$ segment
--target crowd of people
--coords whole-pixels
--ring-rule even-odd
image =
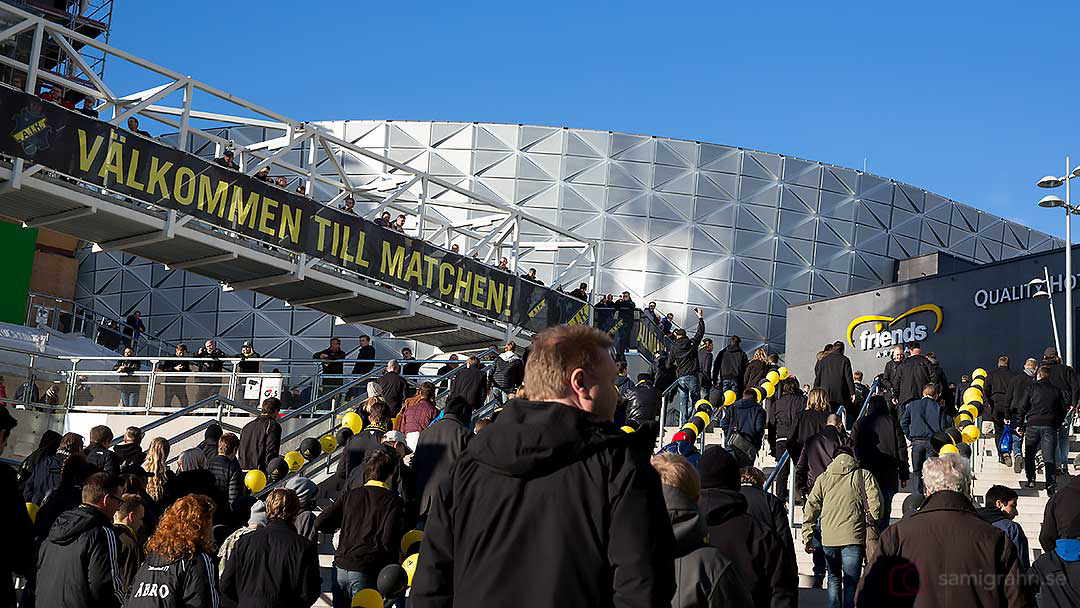
[[[18,592],[9,584],[0,594],[26,606],[308,606],[329,586],[335,606],[349,606],[370,591],[394,606],[556,605],[795,606],[798,602],[797,550],[814,554],[814,585],[827,584],[831,606],[886,600],[917,605],[1074,606],[1080,583],[1080,483],[1061,474],[1054,441],[1076,401],[1074,374],[1050,348],[1028,373],[1011,373],[1004,356],[992,373],[975,377],[987,419],[1002,414],[1000,438],[1023,437],[1023,459],[1033,480],[1040,451],[1050,498],[1039,535],[1040,558],[1029,564],[1027,534],[1016,521],[1018,491],[995,485],[982,497],[973,497],[969,457],[948,434],[970,394],[951,390],[938,364],[911,342],[887,363],[871,392],[836,342],[821,350],[809,392],[762,349],[748,357],[734,335],[717,355],[699,310],[695,332],[676,327],[663,363],[673,371],[680,431],[656,454],[663,391],[651,372],[629,380],[626,363],[613,358],[610,334],[584,326],[560,326],[540,332],[523,354],[508,343],[497,356],[451,361],[431,380],[409,383],[420,369],[410,350],[381,367],[368,336],[361,339],[352,374],[367,376],[335,436],[306,439],[299,449],[312,459],[332,445],[340,454],[336,472],[321,484],[296,473],[282,447],[281,401],[269,397],[237,436],[210,423],[200,444],[182,451],[171,468],[169,441],[156,436],[145,449],[142,430],[128,427],[118,443],[107,426],[93,427],[88,436],[47,432],[17,473],[0,466],[13,533],[0,573],[6,586],[14,573],[26,582]],[[338,339],[314,356],[327,375],[341,375],[347,358]],[[787,475],[804,512],[798,546],[787,523]],[[788,459],[769,488],[756,460],[765,447]],[[335,536],[332,574],[321,576],[317,556],[320,538]],[[695,439],[711,423],[724,431],[724,443],[698,451]],[[17,428],[6,408],[0,408],[0,450]],[[896,523],[889,507],[911,481],[911,493]],[[267,492],[248,479],[257,470],[273,485]],[[491,397],[498,408],[476,419]]]

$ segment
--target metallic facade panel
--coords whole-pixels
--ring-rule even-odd
[[[339,121],[323,123],[329,130],[378,153],[449,178],[484,195],[529,208],[530,212],[601,242],[597,292],[629,292],[641,306],[653,300],[680,323],[693,319],[692,307],[703,307],[709,335],[739,334],[749,349],[765,344],[770,351],[785,351],[785,306],[892,282],[896,260],[940,250],[976,262],[988,262],[1061,246],[1056,238],[909,185],[852,169],[765,152],[714,144],[604,131],[525,125],[410,121]],[[256,342],[274,342],[278,350],[301,352],[335,334],[353,336],[367,330],[333,324],[331,318],[303,308],[289,309],[270,298],[227,299],[211,282],[183,272],[163,273],[156,264],[148,279],[126,280],[142,263],[114,258],[87,260],[80,268],[79,297],[126,315],[123,302],[136,301],[150,315],[152,332],[159,324],[189,340],[202,331],[236,331],[248,321],[229,323],[215,315],[250,311]],[[526,254],[518,265],[536,268],[541,279],[549,283],[571,260],[538,250]],[[370,180],[386,168],[345,157],[345,171]],[[226,136],[238,142],[266,138],[264,129],[229,129]],[[583,266],[569,273],[562,281],[569,289],[591,278]],[[325,310],[349,310],[349,301],[326,303]],[[447,334],[445,342],[461,344],[462,335]],[[330,174],[332,163],[316,161],[319,170]],[[385,327],[416,328],[397,319]],[[278,328],[287,325],[292,335],[282,336]]]

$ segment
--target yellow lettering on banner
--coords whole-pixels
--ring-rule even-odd
[[[283,240],[287,234],[289,240],[294,244],[298,243],[302,210],[301,208],[296,208],[293,214],[294,209],[290,206],[286,204],[282,204],[281,223],[278,233],[278,238]]]
[[[105,178],[108,173],[114,174],[116,182],[123,184],[124,180],[123,169],[123,146],[118,140],[111,140],[105,160],[99,172],[99,177]]]
[[[318,225],[318,230],[317,247],[318,251],[323,252],[325,251],[325,239],[327,227],[331,224],[331,220],[318,216],[314,216],[314,220]]]
[[[457,273],[456,284],[454,292],[454,300],[459,300],[461,291],[464,287],[465,294],[464,301],[468,301],[471,283],[471,272],[465,270],[463,266],[457,266]]]
[[[336,257],[340,257],[339,255],[340,241],[340,224],[334,221],[333,226],[333,233],[331,249],[331,254]]]
[[[342,228],[343,235],[342,236],[342,243],[340,257],[343,263],[353,262],[353,257],[349,255],[348,248],[350,227],[345,224]]]
[[[165,175],[171,168],[173,163],[167,161],[163,164],[159,164],[160,160],[156,156],[152,156],[150,169],[148,179],[148,184],[147,195],[154,195],[156,190],[160,187],[161,197],[166,200],[170,199],[169,189],[165,179]]]
[[[276,236],[276,233],[268,223],[274,221],[276,217],[274,210],[279,206],[279,202],[269,198],[264,197],[259,219],[258,224],[258,230],[263,233],[272,237]]]
[[[128,168],[126,185],[133,189],[144,190],[144,184],[138,182],[135,177],[136,170],[140,153],[138,149],[133,148],[130,156]]]
[[[442,296],[448,295],[454,290],[454,274],[455,266],[447,262],[443,262],[439,264],[439,290]],[[450,278],[446,279],[449,272]]]
[[[88,172],[100,151],[101,146],[104,140],[103,136],[95,136],[94,141],[88,152],[86,148],[87,144],[87,132],[82,129],[78,129],[80,170],[84,172]]]
[[[177,202],[185,205],[189,205],[194,201],[196,184],[194,171],[186,166],[179,166],[175,172],[174,195]],[[186,192],[183,190],[186,186]]]
[[[366,269],[370,264],[363,257],[365,238],[365,232],[361,230],[358,233],[358,243],[354,258],[354,262],[359,266]]]
[[[410,254],[408,266],[403,279],[407,282],[413,281],[415,279],[418,285],[422,285],[422,280],[421,276],[422,272],[422,255],[418,252],[415,251]]]
[[[489,281],[487,278],[479,274],[473,274],[472,289],[472,296],[471,300],[473,305],[479,308],[484,308],[484,289]]]
[[[220,217],[224,217],[225,209],[227,200],[229,183],[218,180],[212,191],[212,182],[210,176],[203,174],[199,176],[199,183],[197,209],[206,212],[211,215],[217,214]]]
[[[496,313],[500,314],[502,313],[504,300],[503,298],[504,290],[504,283],[493,282],[489,287],[486,308]]]
[[[381,274],[388,274],[395,277],[401,277],[404,264],[404,247],[400,246],[396,247],[391,255],[391,245],[388,241],[383,241],[380,269]]]
[[[433,274],[434,269],[438,263],[437,259],[431,256],[425,255],[424,257],[424,261],[427,267],[425,286],[426,289],[431,289],[432,286]]]
[[[232,198],[228,218],[231,223],[242,225],[247,225],[250,229],[254,229],[254,224],[257,213],[258,204],[260,196],[256,191],[249,194],[245,201],[243,189],[238,186],[234,186],[232,193]]]
[[[508,284],[506,291],[507,296],[506,299],[506,309],[508,317],[512,312],[512,307],[511,305],[513,300],[512,298],[513,288],[513,284]]]

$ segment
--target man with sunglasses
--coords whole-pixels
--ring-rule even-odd
[[[122,604],[124,592],[121,575],[118,569],[117,538],[115,530],[111,525],[116,512],[124,503],[121,494],[119,477],[105,473],[91,475],[84,483],[82,489],[82,505],[60,515],[53,525],[38,554],[36,605],[63,607],[118,607]]]

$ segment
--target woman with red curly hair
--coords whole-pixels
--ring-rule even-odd
[[[146,547],[147,557],[130,587],[126,608],[218,608],[219,602],[216,571],[211,555],[214,549],[212,531],[215,503],[208,497],[198,494],[181,497],[166,510]]]

